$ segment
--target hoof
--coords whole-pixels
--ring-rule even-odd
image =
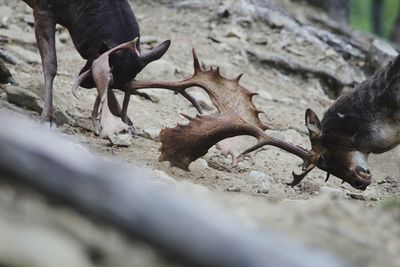
[[[55,123],[55,119],[52,117],[45,117],[40,120],[41,125],[46,129],[48,129],[52,130],[57,129],[57,124]]]
[[[132,125],[133,126],[129,126],[127,130],[129,134],[133,137],[137,137],[139,135],[139,131],[136,127]]]

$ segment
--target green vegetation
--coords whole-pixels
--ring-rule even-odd
[[[367,31],[372,32],[371,13],[371,6],[372,0],[351,0],[351,25],[356,28],[363,31]],[[388,37],[393,25],[393,23],[397,15],[400,10],[400,0],[384,0],[383,30],[384,37]]]

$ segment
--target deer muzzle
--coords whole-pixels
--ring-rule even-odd
[[[359,166],[357,166],[353,171],[353,179],[351,183],[350,183],[353,187],[357,189],[364,190],[371,184],[371,180],[372,178],[371,174],[369,170],[365,170],[363,167]]]

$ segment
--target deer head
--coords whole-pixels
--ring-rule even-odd
[[[368,167],[368,155],[372,153],[379,154],[390,150],[400,144],[400,57],[398,56],[387,65],[379,70],[369,79],[359,84],[336,100],[334,104],[325,112],[322,122],[310,108],[305,112],[305,122],[308,129],[312,148],[311,153],[309,168],[316,166],[329,174],[332,174],[358,189],[365,190],[371,182],[372,177]]]
[[[337,131],[323,131],[320,120],[314,111],[307,109],[305,115],[305,120],[306,126],[309,132],[309,136],[311,144],[310,168],[315,166],[327,172],[327,178],[328,180],[330,173],[348,183],[353,187],[358,189],[365,190],[367,186],[371,183],[371,175],[367,164],[368,154],[362,152],[357,149],[355,140],[350,136],[341,133]]]
[[[113,48],[109,49],[107,45],[103,44],[105,46],[104,51],[101,55],[92,62],[90,68],[79,75],[75,81],[72,90],[73,95],[78,99],[77,91],[79,86],[86,79],[92,76],[101,97],[105,95],[105,90],[111,86],[111,83],[119,83],[119,80],[126,80],[118,77],[114,77],[111,65],[117,69],[116,74],[122,76],[126,72],[130,72],[129,76],[135,77],[142,69],[150,63],[160,58],[165,54],[169,47],[171,42],[168,40],[163,42],[152,50],[142,54],[140,51],[140,47],[139,38],[137,37],[131,41],[121,44]],[[102,83],[102,89],[99,90],[99,83]],[[123,86],[115,84],[118,88]],[[122,55],[118,55],[118,53],[125,53]],[[114,65],[109,63],[114,62]]]

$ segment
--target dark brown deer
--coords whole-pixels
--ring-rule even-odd
[[[371,182],[372,177],[367,162],[369,153],[378,154],[386,152],[394,148],[400,144],[400,57],[398,56],[386,66],[377,72],[374,76],[360,84],[350,91],[339,98],[326,112],[321,122],[311,109],[306,110],[306,124],[308,128],[312,147],[312,160],[310,166],[314,165],[340,178],[356,188],[364,190]]]
[[[369,153],[382,153],[390,150],[400,144],[400,57],[395,58],[390,64],[376,73],[373,77],[357,86],[352,90],[340,97],[326,112],[321,122],[311,108],[306,111],[306,123],[309,133],[312,149],[308,150],[272,137],[263,131],[268,128],[258,119],[258,111],[252,102],[253,93],[239,84],[240,76],[233,80],[226,79],[219,74],[219,69],[206,71],[202,70],[194,53],[195,71],[193,76],[184,80],[175,82],[161,81],[134,81],[128,86],[133,91],[138,89],[151,87],[172,89],[181,92],[189,87],[196,86],[203,88],[209,95],[220,114],[216,115],[199,115],[194,118],[184,115],[189,121],[189,125],[179,125],[174,128],[162,129],[159,139],[162,143],[160,160],[169,160],[172,166],[188,169],[189,164],[193,161],[207,153],[208,149],[223,139],[239,135],[251,135],[258,139],[258,143],[244,152],[243,156],[266,145],[276,146],[303,159],[303,173],[299,175],[293,173],[294,179],[289,185],[297,185],[313,168],[317,167],[327,172],[327,180],[331,173],[356,188],[364,191],[371,182],[371,174],[369,170],[367,161]]]
[[[372,180],[372,176],[368,166],[368,157],[370,153],[377,154],[387,152],[400,144],[400,57],[398,56],[369,79],[363,82],[350,91],[343,95],[329,108],[320,122],[318,116],[310,109],[306,109],[305,120],[308,130],[312,148],[310,154],[303,167],[304,173],[300,175],[293,174],[295,178],[291,185],[297,185],[313,168],[317,167],[327,172],[327,179],[332,174],[358,189],[365,190]],[[255,149],[255,147],[246,151],[246,153]]]
[[[55,25],[59,24],[67,28],[78,52],[87,62],[80,73],[87,73],[80,81],[80,86],[87,88],[97,87],[103,98],[101,100],[105,101],[104,95],[109,96],[102,110],[102,118],[113,118],[115,122],[119,120],[114,115],[121,116],[121,110],[111,89],[121,89],[137,75],[147,64],[162,57],[169,47],[171,41],[166,41],[146,54],[141,52],[138,38],[134,43],[134,48],[127,46],[115,50],[106,57],[112,70],[108,83],[104,84],[104,76],[100,75],[96,76],[92,74],[93,62],[103,54],[119,45],[140,37],[139,25],[127,0],[24,0],[33,10],[36,37],[42,61],[45,83],[45,90],[44,105],[42,115],[42,122],[51,124],[53,120],[53,108],[52,101],[53,81],[57,72],[57,64],[55,44]],[[102,123],[103,130],[107,134],[121,130],[115,128],[114,124]],[[99,64],[96,66],[107,68],[96,73],[108,73],[107,64]],[[119,119],[120,123],[117,128],[121,128],[125,130],[129,127]],[[97,114],[94,114],[93,122],[97,122]],[[106,86],[106,88],[99,88],[99,85]],[[97,100],[95,106],[100,105]],[[112,128],[107,130],[103,127]]]

